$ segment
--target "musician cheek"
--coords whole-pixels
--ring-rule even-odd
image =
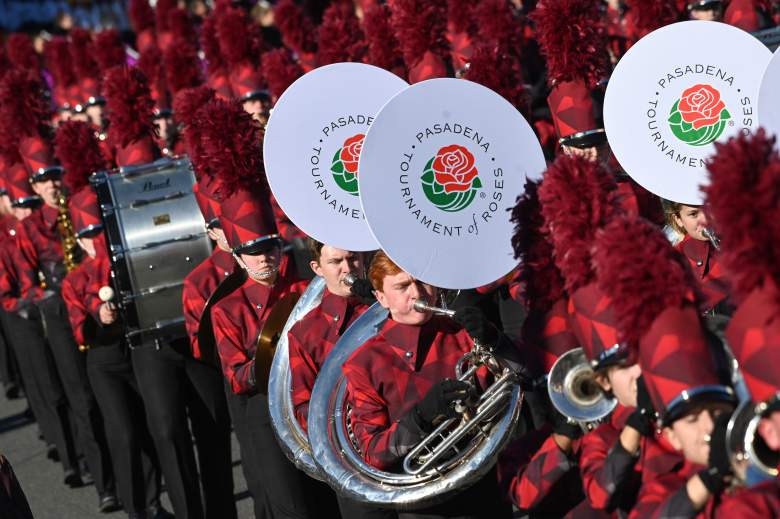
[[[693,238],[702,241],[708,240],[701,232],[708,226],[708,218],[700,206],[695,206],[681,205],[680,210],[674,216],[675,221],[680,228]]]
[[[413,309],[416,299],[422,299],[432,305],[436,298],[438,290],[433,286],[420,282],[404,271],[393,275],[389,275],[384,278],[382,290],[376,290],[377,301],[384,307],[388,309],[393,320],[401,324],[405,324],[419,326],[427,322],[433,315],[429,312],[419,312]]]
[[[621,405],[625,407],[637,407],[637,381],[642,372],[639,364],[635,364],[627,367],[621,366],[611,366],[602,372],[597,372],[595,376],[596,381],[604,391],[611,392]]]
[[[59,179],[48,178],[42,181],[34,182],[31,184],[33,191],[42,198],[44,202],[51,207],[57,207],[59,198],[61,191],[62,181]]]
[[[762,437],[769,448],[775,451],[780,451],[780,411],[775,411],[770,414],[759,422],[758,429],[758,434]]]

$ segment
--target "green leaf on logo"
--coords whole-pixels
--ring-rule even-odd
[[[472,183],[472,188],[482,188],[482,184],[480,179],[478,178],[480,177],[475,177]]]
[[[421,178],[422,187],[427,199],[438,208],[447,212],[456,212],[461,210],[468,206],[475,198],[477,189],[482,187],[482,184],[478,177],[473,180],[471,189],[463,192],[458,192],[446,193],[444,187],[435,180],[435,173],[432,168],[434,158],[429,160]]]
[[[341,160],[336,160],[332,165],[331,167],[331,171],[338,174],[342,174],[344,171],[343,163]]]
[[[731,119],[731,115],[728,111],[728,110],[724,108],[721,113],[720,115],[720,119],[723,120],[727,120]]]
[[[678,109],[679,100],[674,103],[668,120],[671,131],[681,141],[692,146],[703,146],[711,143],[721,136],[726,127],[727,121],[731,118],[731,114],[724,108],[721,113],[718,121],[710,125],[695,130],[692,124],[688,123],[682,119],[682,116]]]
[[[671,112],[668,122],[675,124],[680,124],[682,121],[682,116],[678,109],[679,100],[673,106]]]
[[[428,170],[427,169],[421,178],[421,179],[424,183],[431,184],[435,182],[435,175],[433,171],[434,170],[429,169]]]
[[[340,158],[341,150],[340,148],[334,155],[332,164],[330,169],[333,173],[334,180],[339,187],[348,193],[354,196],[358,196],[358,180],[355,174],[345,170],[344,165]]]

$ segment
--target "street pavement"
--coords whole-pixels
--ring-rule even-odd
[[[28,404],[24,398],[8,401],[0,390],[0,452],[10,461],[30,504],[35,519],[119,519],[127,517],[123,511],[102,515],[97,509],[97,495],[92,485],[76,489],[70,489],[62,482],[63,476],[61,465],[54,463],[46,458],[46,450],[44,442],[38,439],[38,425],[23,416]],[[234,490],[239,519],[250,519],[254,517],[251,498],[246,490],[246,485],[240,465],[240,455],[236,438],[233,435]],[[166,510],[172,511],[167,495],[163,493],[162,500]]]

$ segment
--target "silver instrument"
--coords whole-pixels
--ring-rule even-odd
[[[187,274],[211,254],[211,245],[205,230],[205,225],[192,191],[195,180],[189,158],[185,157],[163,158],[151,163],[96,173],[91,179],[99,202],[109,249],[113,280],[117,294],[117,303],[127,325],[126,336],[132,346],[186,336],[182,306],[182,293],[183,281]]]
[[[462,380],[471,380],[477,369],[487,367],[494,374],[494,383],[483,392],[475,406],[464,411],[461,417],[446,421],[405,456],[403,472],[389,472],[377,469],[364,461],[352,436],[349,420],[350,410],[346,402],[346,383],[341,370],[342,364],[369,339],[378,333],[388,316],[388,311],[376,303],[355,321],[337,343],[319,372],[310,401],[308,427],[312,453],[326,480],[336,491],[352,499],[381,506],[406,509],[431,505],[477,481],[491,468],[498,454],[508,442],[518,421],[523,395],[513,372],[502,365],[492,352],[476,344],[458,363],[455,375]],[[448,310],[425,306],[425,310],[448,314]]]
[[[741,402],[730,418],[726,432],[726,448],[737,481],[744,486],[752,486],[761,482],[778,477],[778,466],[780,462],[780,453],[769,449],[757,432],[759,422],[767,409],[767,403],[756,404],[749,399]],[[721,446],[711,446],[711,448],[718,448]]]
[[[291,327],[321,303],[326,284],[324,279],[318,276],[313,278],[293,309],[281,333],[275,352],[269,376],[268,399],[271,423],[280,445],[287,456],[297,467],[311,477],[320,480],[324,479],[313,459],[308,438],[295,416],[291,396],[291,375],[289,363],[288,334]]]
[[[712,229],[708,228],[703,228],[701,232],[704,237],[711,243],[716,250],[720,250],[720,240],[716,233]]]
[[[582,348],[575,348],[560,356],[551,369],[547,381],[549,396],[552,404],[562,415],[579,424],[586,431],[591,430],[612,413],[618,402],[614,397],[608,397],[593,378],[593,371],[586,357]]]

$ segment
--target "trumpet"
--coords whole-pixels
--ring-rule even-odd
[[[738,483],[745,486],[752,486],[761,482],[778,477],[779,472],[777,467],[780,463],[780,453],[769,448],[758,433],[758,425],[768,408],[768,404],[764,402],[757,404],[748,399],[741,402],[732,415],[727,425],[725,445],[729,459]],[[723,446],[711,446],[711,448],[720,448]]]
[[[551,369],[547,379],[548,393],[552,404],[563,415],[579,424],[585,432],[592,430],[600,424],[606,417],[610,415],[617,405],[617,399],[607,396],[593,378],[593,371],[586,357],[582,348],[576,348],[567,352],[558,359]]]
[[[720,240],[716,233],[712,229],[708,228],[703,228],[701,232],[704,237],[709,240],[712,245],[716,250],[720,250]]]

